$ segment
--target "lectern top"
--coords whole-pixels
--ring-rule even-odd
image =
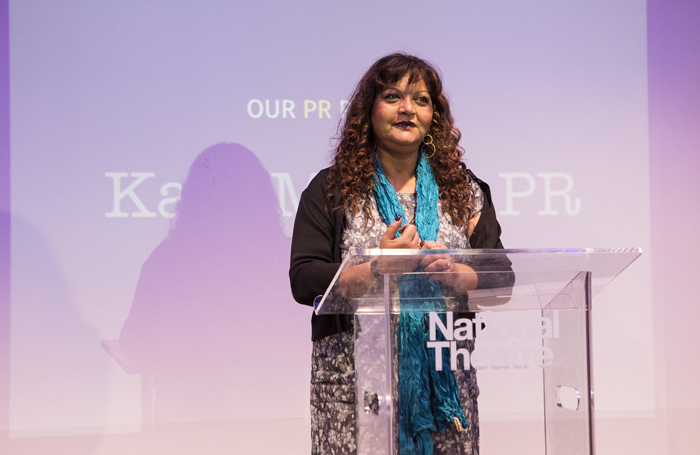
[[[447,311],[506,311],[549,308],[574,309],[580,300],[565,298],[570,293],[590,292],[593,297],[641,255],[641,248],[568,248],[564,249],[513,249],[491,250],[479,249],[457,250],[408,250],[356,249],[350,250],[325,294],[316,300],[316,314],[353,314],[359,312],[384,312],[387,300],[392,302],[392,312],[398,312],[398,295],[395,284],[400,276],[425,273],[415,269],[397,271],[400,267],[377,277],[373,283],[354,283],[349,285],[340,277],[351,267],[382,258],[383,263],[418,264],[428,255],[448,255],[451,261],[468,265],[478,277],[478,287],[464,296],[444,285],[443,293]],[[573,289],[581,280],[574,280],[580,273],[589,274],[589,289]],[[417,311],[423,311],[424,307],[417,301],[415,307]],[[406,298],[402,307],[406,311]]]

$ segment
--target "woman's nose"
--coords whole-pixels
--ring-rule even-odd
[[[399,112],[401,113],[412,114],[414,113],[414,109],[413,104],[411,99],[407,97],[403,97],[399,106]]]

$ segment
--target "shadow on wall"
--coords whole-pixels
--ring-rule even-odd
[[[45,434],[47,430],[94,426],[103,424],[106,419],[109,388],[109,361],[100,348],[98,331],[87,322],[74,306],[70,288],[54,250],[44,234],[21,216],[12,215],[12,298],[11,321],[11,395],[10,404],[11,426],[21,437],[26,429],[31,434]]]
[[[183,187],[175,221],[167,239],[157,247],[143,265],[132,305],[119,337],[119,347],[128,360],[129,368],[152,381],[142,381],[142,392],[150,401],[142,412],[144,421],[169,422],[296,417],[304,416],[309,350],[307,313],[300,311],[291,298],[288,281],[289,239],[283,233],[278,201],[268,173],[254,154],[241,145],[221,143],[204,150],[193,163]]]

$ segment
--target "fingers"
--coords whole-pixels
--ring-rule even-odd
[[[452,259],[447,255],[427,255],[422,261],[421,263],[425,271],[433,273],[440,272],[446,272],[450,271],[453,265]]]
[[[421,265],[428,271],[428,267],[432,265],[435,262],[440,259],[444,259],[445,258],[441,255],[425,255],[421,261]]]
[[[400,214],[396,219],[389,224],[385,233],[383,237],[383,241],[385,239],[390,240],[394,239],[401,225],[402,219]]]
[[[422,248],[425,249],[448,249],[444,244],[436,242],[437,241],[425,241]]]
[[[427,254],[423,259],[422,263],[423,267],[427,269],[428,266],[432,265],[436,268],[435,272],[445,272],[441,269],[447,268],[445,266],[452,266],[452,259],[449,255],[445,254]]]
[[[416,226],[412,224],[406,224],[401,227],[401,216],[397,216],[396,220],[395,220],[389,224],[380,242],[380,248],[391,249],[418,249],[421,242]],[[399,237],[395,237],[397,233],[400,233]]]
[[[451,258],[449,255],[431,254],[424,257],[421,263],[426,272],[441,272],[446,271],[445,267],[441,267],[441,264],[446,264],[448,269],[451,264]],[[433,241],[424,241],[422,248],[425,249],[447,249],[446,245]]]
[[[422,263],[423,263],[424,267],[440,259],[446,259],[450,260],[450,255],[442,254],[428,254],[424,256]],[[445,250],[448,248],[442,244],[435,241],[424,241],[423,244],[422,249],[433,250],[440,249]]]
[[[402,226],[401,227],[398,232],[403,235],[405,233],[417,232],[417,229],[415,225],[411,224],[406,224]]]
[[[406,244],[405,248],[411,248],[416,249],[420,243],[420,238],[416,226],[411,224],[406,224],[400,230],[402,236],[398,238]]]

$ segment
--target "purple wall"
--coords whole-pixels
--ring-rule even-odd
[[[694,0],[678,0],[673,2],[653,0],[648,2],[649,110],[650,168],[654,286],[654,305],[663,326],[657,326],[657,334],[664,337],[665,344],[667,396],[669,407],[700,406],[700,396],[696,387],[700,378],[696,367],[700,364],[700,352],[696,349],[684,349],[690,340],[697,339],[697,322],[700,318],[698,267],[697,252],[700,248],[698,229],[700,221],[700,118],[700,3]],[[694,365],[696,369],[695,374],[675,374],[687,370]]]
[[[0,4],[0,441],[4,437],[2,432],[8,428],[9,424],[9,358],[10,336],[10,183],[10,104],[9,81],[9,30],[8,1],[2,0]]]
[[[697,326],[700,315],[699,295],[700,287],[697,253],[700,248],[700,179],[697,174],[700,169],[700,25],[700,3],[695,0],[649,0],[648,5],[648,59],[651,216],[655,356],[657,360],[657,409],[668,409],[667,435],[669,453],[690,453],[700,445],[700,439],[687,422],[697,421],[700,395],[697,385],[700,381],[700,337]]]

